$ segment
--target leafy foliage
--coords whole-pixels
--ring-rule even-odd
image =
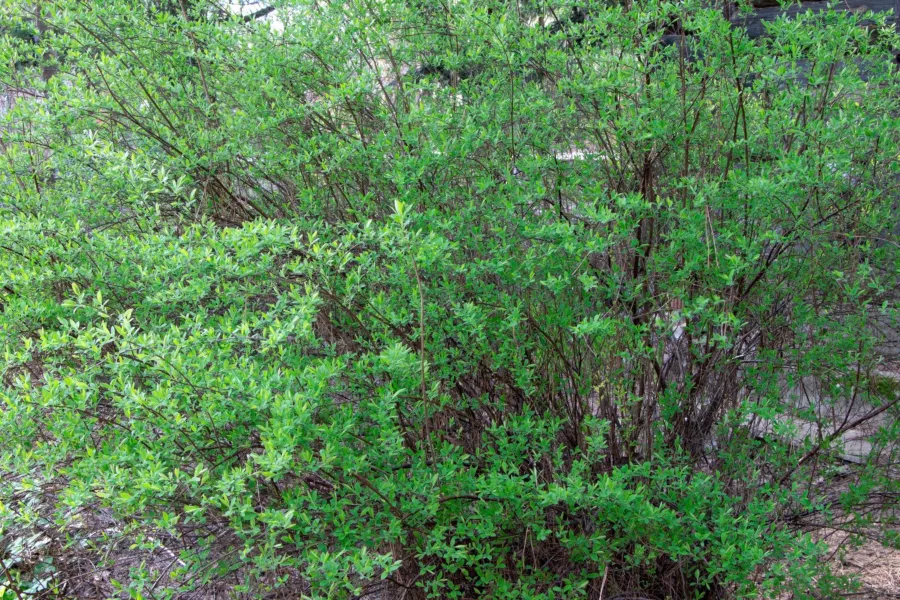
[[[5,81],[33,94],[5,117],[0,232],[0,340],[4,347],[0,418],[0,526],[8,539],[36,539],[53,553],[5,550],[4,575],[15,592],[133,597],[179,597],[221,588],[241,597],[355,598],[374,593],[401,598],[608,598],[626,592],[662,598],[752,598],[790,589],[796,599],[835,595],[848,583],[830,575],[813,531],[831,525],[888,540],[893,530],[896,389],[880,380],[885,324],[896,327],[899,274],[896,189],[900,134],[893,30],[860,26],[874,16],[824,11],[770,23],[768,37],[752,40],[703,2],[439,2],[275,2],[267,20],[224,14],[213,2],[57,1],[5,4],[10,21],[43,32],[34,40],[4,39]],[[817,483],[842,448],[842,433],[865,422],[879,425],[871,452],[848,488],[836,493]],[[797,443],[759,440],[760,423],[790,430],[801,419],[819,432]],[[107,570],[103,591],[83,587],[86,559]],[[34,567],[51,554],[59,558],[38,591],[15,586],[49,571]],[[785,392],[815,385],[818,398],[805,404]]]

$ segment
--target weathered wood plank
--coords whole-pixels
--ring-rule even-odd
[[[802,448],[806,445],[813,445],[820,443],[833,434],[834,427],[822,427],[818,424],[803,420],[786,416],[782,416],[771,420],[763,420],[754,422],[751,426],[751,434],[760,439],[776,439],[795,448]],[[846,462],[864,464],[869,458],[873,450],[873,446],[870,440],[870,434],[854,429],[850,429],[840,434],[831,442],[831,446],[836,452],[837,457]]]
[[[766,32],[764,23],[768,21],[774,21],[782,16],[793,17],[807,11],[819,12],[827,9],[829,3],[822,1],[813,1],[791,6],[786,9],[776,6],[756,8],[752,14],[735,17],[731,21],[734,25],[744,28],[752,39],[764,36]],[[839,12],[849,12],[858,13],[867,11],[876,12],[885,12],[895,10],[897,0],[845,0],[834,8]],[[895,19],[894,15],[889,15],[888,23],[893,23]]]

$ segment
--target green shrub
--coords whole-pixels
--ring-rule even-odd
[[[890,473],[897,430],[888,410],[896,402],[871,375],[880,362],[878,322],[896,322],[898,273],[896,188],[900,134],[893,30],[860,27],[869,16],[825,11],[770,23],[768,37],[753,39],[700,2],[611,5],[601,2],[275,2],[277,22],[226,15],[212,2],[54,1],[34,15],[31,3],[6,2],[9,19],[41,24],[37,50],[10,36],[4,46],[7,80],[30,86],[40,98],[20,101],[5,122],[0,227],[0,340],[4,347],[0,418],[0,526],[7,540],[41,535],[43,550],[4,554],[8,588],[33,579],[40,560],[56,556],[54,574],[35,593],[153,598],[222,588],[239,597],[605,598],[626,592],[659,598],[829,597],[850,584],[831,575],[814,531],[827,526],[889,537],[897,486]],[[843,492],[823,485],[820,476],[860,406],[881,426],[869,459]],[[798,445],[759,441],[754,422],[806,418],[825,432]],[[805,410],[784,391],[814,380],[823,396]],[[103,589],[87,588],[85,560],[108,573]]]

